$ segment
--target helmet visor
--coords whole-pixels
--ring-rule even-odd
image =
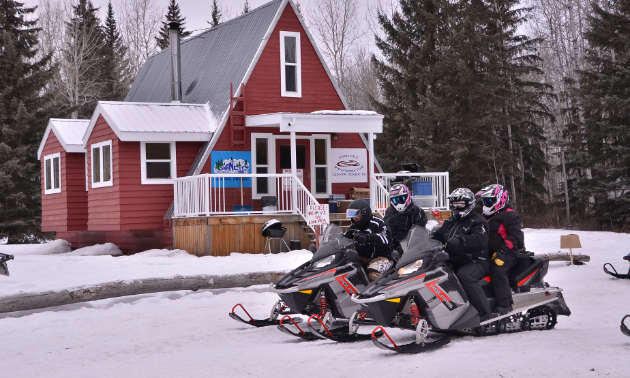
[[[408,198],[408,195],[401,195],[403,196],[392,197],[391,199],[391,203],[395,205],[407,203],[406,202]]]
[[[361,215],[361,211],[358,209],[347,209],[346,213],[346,217],[348,218],[352,218]]]
[[[496,199],[494,198],[483,198],[482,201],[484,206],[487,207],[492,207],[496,201]]]
[[[466,201],[452,201],[451,203],[451,207],[455,209],[462,209],[466,208]]]

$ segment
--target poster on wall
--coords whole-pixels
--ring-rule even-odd
[[[291,181],[288,179],[283,179],[285,178],[282,179],[283,183],[283,190],[286,191],[290,191],[291,189]],[[304,182],[304,174],[303,169],[296,169],[296,174],[299,180],[303,185]],[[283,174],[289,174],[289,176],[292,172],[292,170],[290,169],[283,169],[282,175]]]
[[[212,174],[228,174],[233,175],[248,174],[252,174],[251,165],[251,151],[211,151]],[[235,178],[227,177],[225,179],[225,183],[224,187],[229,188],[240,188],[242,183],[242,187],[252,188],[252,179],[249,177],[243,178],[233,177]],[[223,186],[218,183],[213,180],[212,187]]]
[[[367,149],[331,149],[332,161],[332,183],[363,183],[368,182],[368,174]]]

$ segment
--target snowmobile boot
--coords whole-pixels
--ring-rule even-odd
[[[514,310],[513,309],[511,305],[509,306],[497,306],[494,311],[497,315],[504,315],[509,313]]]

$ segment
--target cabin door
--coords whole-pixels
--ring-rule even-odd
[[[297,175],[304,185],[310,192],[311,185],[310,158],[310,139],[296,139],[296,151]],[[291,174],[291,164],[290,139],[276,139],[276,167],[278,174]]]

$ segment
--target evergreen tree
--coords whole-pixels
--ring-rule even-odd
[[[573,123],[569,124],[565,133],[567,165],[573,179],[569,181],[575,207],[584,213],[589,211],[588,206],[592,206],[593,215],[602,223],[624,225],[630,224],[630,90],[630,1],[610,2],[611,10],[605,10],[595,3],[592,4],[594,15],[588,18],[589,26],[585,36],[589,46],[586,56],[589,69],[578,71],[579,85],[573,91],[575,103],[571,110]]]
[[[243,9],[243,14],[245,14],[249,12],[250,10],[250,8],[248,0],[245,0],[244,6]]]
[[[539,73],[534,50],[537,42],[516,34],[517,26],[525,20],[522,16],[527,10],[514,9],[516,2],[507,0],[497,1],[400,0],[399,10],[390,18],[379,14],[379,21],[386,37],[376,41],[385,61],[372,57],[385,101],[375,103],[377,110],[385,115],[383,136],[377,141],[377,153],[387,169],[400,169],[400,162],[417,162],[427,171],[449,171],[451,187],[467,186],[474,190],[487,183],[496,182],[503,184],[512,192],[511,179],[521,178],[520,193],[529,193],[529,203],[537,203],[531,196],[545,191],[540,173],[546,169],[541,144],[544,140],[539,120],[550,117],[541,103],[541,98],[548,95],[549,87],[527,79]]]
[[[215,27],[221,23],[221,21],[222,15],[217,3],[217,0],[213,0],[212,10],[211,15],[211,22],[207,22],[213,27]]]
[[[72,112],[72,118],[87,118],[91,117],[97,102],[101,97],[107,76],[103,69],[105,34],[100,25],[100,21],[97,15],[99,8],[95,8],[90,0],[80,0],[73,8],[73,17],[66,24],[69,41],[63,54],[63,59],[61,63],[62,75],[64,84],[63,95],[65,101]]]
[[[129,62],[127,55],[127,48],[123,43],[122,38],[119,33],[111,1],[108,4],[108,9],[104,27],[103,66],[103,71],[105,80],[101,100],[110,101],[122,101],[126,95],[130,86],[131,77]]]
[[[38,34],[40,30],[34,26],[38,22],[30,17],[35,11],[36,7],[24,7],[23,3],[11,0],[0,0],[0,84],[0,153],[0,238],[8,235],[10,243],[30,241],[32,235],[38,236],[40,232],[41,210],[40,164],[37,158],[37,149],[48,119],[50,98],[42,93],[52,76],[54,68],[50,68],[51,55],[38,57]]]
[[[177,4],[176,0],[170,0],[166,16],[165,14],[166,21],[162,23],[162,28],[160,29],[159,36],[156,38],[158,46],[161,50],[167,49],[170,45],[169,30],[168,24],[172,22],[176,22],[180,24],[181,38],[185,38],[191,35],[191,31],[185,31],[185,22],[186,18],[181,16],[179,5]]]

